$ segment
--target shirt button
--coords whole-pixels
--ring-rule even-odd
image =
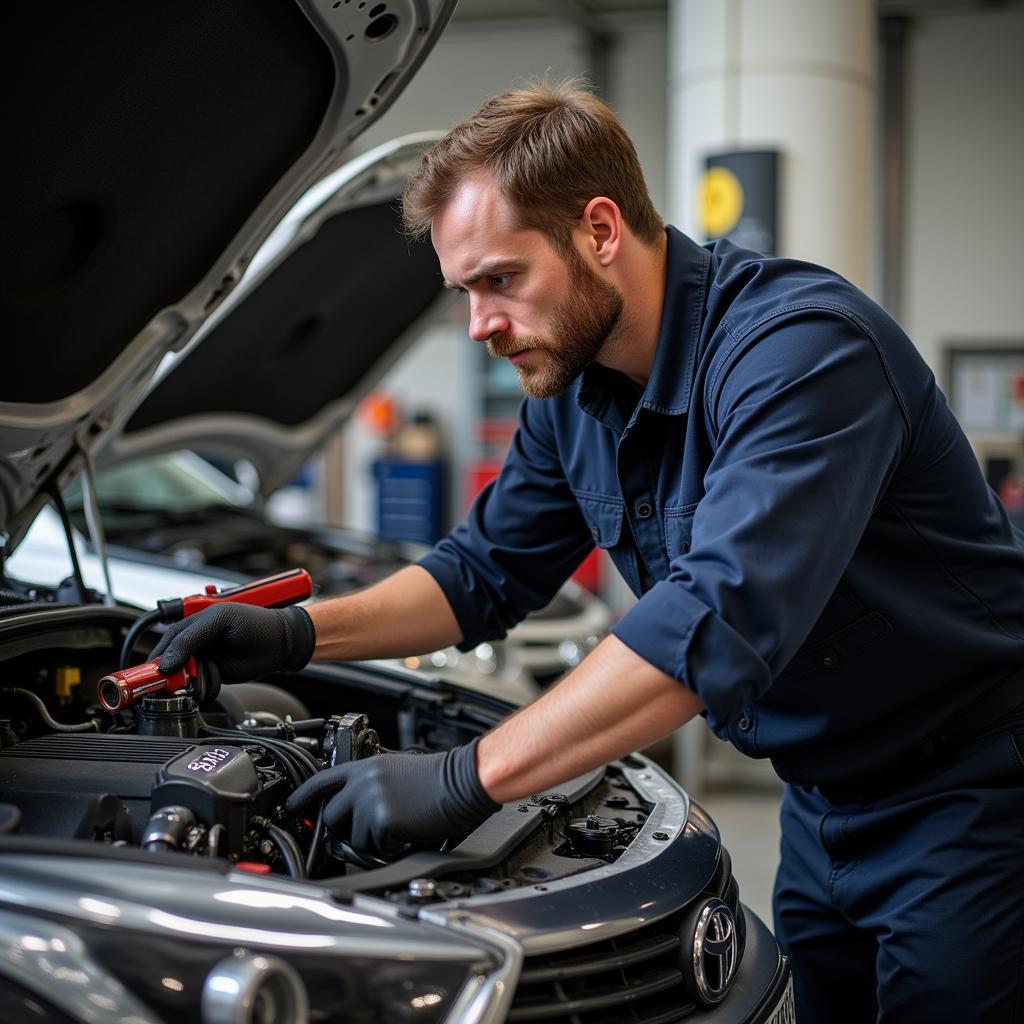
[[[653,509],[651,504],[647,502],[642,502],[637,505],[636,511],[639,518],[644,519],[648,518],[652,515]]]
[[[592,537],[595,541],[600,541],[600,531],[598,527],[594,526],[590,530]]]
[[[833,669],[837,667],[839,663],[838,656],[830,654],[825,657],[823,661],[824,668]]]
[[[752,720],[744,713],[739,719],[737,723],[737,728],[742,732],[749,732],[752,726]]]

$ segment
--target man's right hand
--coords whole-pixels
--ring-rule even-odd
[[[308,613],[298,605],[282,609],[272,609],[233,603],[227,603],[206,609],[170,626],[149,656],[150,660],[159,658],[159,672],[169,675],[182,669],[190,657],[217,664],[223,683],[243,682],[278,671],[296,671],[304,667],[312,657],[316,642],[315,629]]]

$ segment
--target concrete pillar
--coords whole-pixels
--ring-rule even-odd
[[[876,130],[875,125],[876,0],[671,0],[669,17],[668,182],[666,218],[699,242],[706,240],[699,213],[699,187],[706,156],[724,151],[770,149],[780,152],[776,253],[825,264],[867,291],[874,287]],[[697,794],[705,787],[706,729],[699,721],[680,731],[675,744],[676,775]]]
[[[697,240],[704,240],[697,216],[698,186],[706,154],[724,150],[770,148],[780,150],[779,253],[817,262],[833,268],[864,289],[871,287],[874,231],[876,10],[874,0],[672,0],[670,9],[668,218]]]

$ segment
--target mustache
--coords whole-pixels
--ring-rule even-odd
[[[501,333],[493,336],[487,341],[487,348],[489,355],[493,358],[507,358],[525,350],[544,347],[542,340],[533,336],[523,337],[516,337],[506,333]]]

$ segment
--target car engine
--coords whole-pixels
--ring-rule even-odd
[[[216,906],[217,913],[243,911],[254,897],[303,916],[326,908],[325,921],[369,911],[390,921],[462,928],[467,915],[482,914],[488,935],[521,936],[525,955],[513,996],[513,1019],[566,1021],[578,1005],[645,1006],[643,1020],[674,1021],[715,1003],[730,982],[707,992],[694,951],[710,913],[728,920],[736,959],[746,956],[749,934],[728,854],[711,819],[647,757],[628,755],[547,791],[503,806],[468,834],[433,846],[409,847],[389,857],[356,848],[324,827],[322,805],[291,815],[284,810],[289,794],[322,769],[392,751],[438,752],[469,741],[496,725],[511,709],[504,700],[379,662],[321,665],[218,689],[208,666],[194,666],[182,687],[156,686],[144,661],[156,635],[133,610],[112,606],[51,604],[31,597],[28,603],[0,608],[0,850],[31,873],[35,857],[64,871],[69,893],[86,893],[84,912],[136,907],[152,878],[159,890],[159,913],[194,937],[208,913],[198,906],[176,915],[177,890],[161,888],[160,878],[195,876],[187,892],[237,893],[241,902]],[[89,919],[80,926],[109,971],[124,971],[131,942]],[[765,927],[755,920],[755,943],[768,943],[760,985],[782,990],[787,978]],[[307,984],[337,995],[337,974],[301,961]],[[168,1001],[150,961],[135,971],[153,979],[154,1006]],[[99,880],[92,889],[79,889],[76,870]],[[237,952],[225,947],[217,962],[234,963]]]
[[[313,807],[310,816],[288,816],[283,808],[291,792],[321,769],[395,749],[440,750],[478,735],[499,720],[506,708],[484,696],[462,699],[455,690],[425,686],[420,676],[354,666],[316,667],[282,680],[217,688],[145,692],[123,707],[111,687],[114,641],[129,631],[122,609],[53,611],[54,619],[84,620],[39,636],[38,647],[5,664],[5,678],[24,683],[0,688],[0,831],[61,841],[74,840],[121,850],[212,859],[248,872],[330,880],[339,888],[368,889],[398,900],[418,899],[409,884],[419,876],[439,877],[431,897],[450,898],[540,884],[611,863],[626,850],[646,820],[650,807],[627,783],[621,765],[613,764],[550,793],[502,809],[476,834],[459,842],[458,872],[445,870],[450,848],[408,849],[391,862],[328,834]],[[361,710],[332,713],[341,703]]]

